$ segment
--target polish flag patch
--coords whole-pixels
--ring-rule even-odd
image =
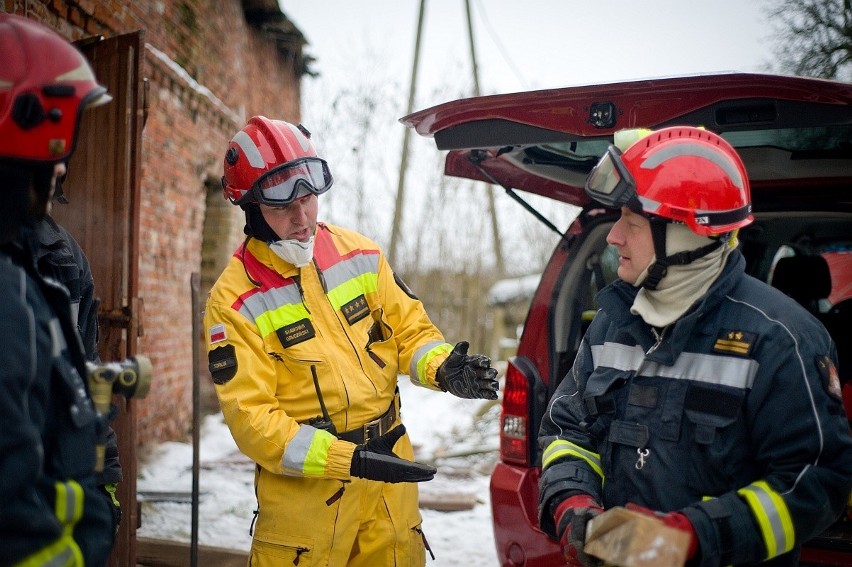
[[[209,332],[209,341],[211,344],[224,341],[227,339],[225,328],[224,324],[216,324],[211,326]]]

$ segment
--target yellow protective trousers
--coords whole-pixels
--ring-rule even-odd
[[[249,564],[253,567],[279,567],[283,565],[353,567],[423,567],[425,563],[425,542],[418,505],[418,489],[415,483],[386,483],[355,478],[346,481],[277,475],[258,467],[256,489],[261,503],[254,532]],[[403,458],[413,459],[413,453],[407,433],[397,444],[394,451]]]

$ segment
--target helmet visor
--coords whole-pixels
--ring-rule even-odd
[[[610,145],[606,152],[601,158],[597,165],[593,168],[586,180],[585,191],[588,196],[606,206],[616,208],[627,206],[634,210],[641,212],[641,204],[638,198],[635,181],[621,159],[621,152],[617,147]]]
[[[288,162],[271,170],[258,179],[252,187],[250,193],[255,201],[271,206],[282,206],[291,203],[296,199],[311,193],[317,195],[324,193],[332,186],[333,179],[326,161],[315,157],[307,157]]]

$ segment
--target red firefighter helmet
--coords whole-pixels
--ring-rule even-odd
[[[0,159],[5,159],[48,164],[66,160],[74,150],[81,113],[84,109],[111,100],[104,87],[98,83],[90,66],[80,51],[55,32],[41,24],[13,14],[0,13],[0,52],[2,59],[0,66]]]
[[[334,182],[327,163],[317,156],[308,131],[304,127],[279,120],[272,120],[262,116],[254,116],[230,141],[225,155],[222,182],[225,197],[237,205],[256,202],[274,206],[284,206],[301,197],[312,193],[318,195],[328,190]]]
[[[653,132],[630,145],[622,154],[615,146],[611,146],[586,180],[586,192],[591,198],[613,207],[627,206],[638,212],[684,223],[695,233],[704,236],[720,235],[748,225],[752,222],[749,180],[742,160],[731,145],[715,133],[697,127],[670,127]]]

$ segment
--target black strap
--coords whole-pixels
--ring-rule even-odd
[[[380,436],[390,431],[397,418],[397,405],[399,398],[399,394],[397,391],[388,409],[384,414],[377,418],[358,428],[338,434],[339,439],[351,442],[357,445],[364,444],[369,440]]]

